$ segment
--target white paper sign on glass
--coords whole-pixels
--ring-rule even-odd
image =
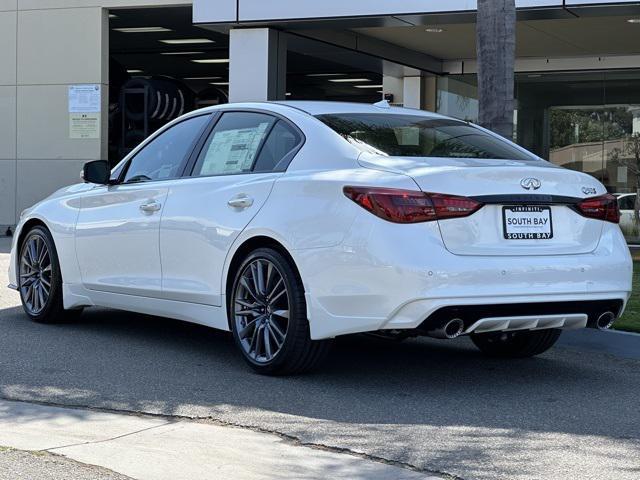
[[[101,111],[101,85],[97,84],[83,84],[81,85],[70,85],[68,88],[68,109],[69,113],[97,113]]]

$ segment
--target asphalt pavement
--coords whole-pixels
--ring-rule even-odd
[[[366,456],[409,465],[427,473],[445,474],[464,479],[587,479],[637,480],[640,476],[640,360],[629,357],[578,344],[560,346],[535,359],[508,361],[484,358],[466,339],[443,341],[423,339],[396,343],[360,336],[340,339],[324,369],[316,374],[285,378],[271,378],[254,375],[243,363],[229,334],[175,321],[103,309],[88,309],[78,322],[61,325],[39,325],[29,322],[19,307],[16,293],[0,288],[0,398],[211,420],[284,435],[301,443],[358,453]],[[5,285],[6,256],[0,240],[0,284]]]
[[[0,448],[0,480],[131,480],[130,478],[96,466],[83,464],[58,455],[40,452],[28,452],[5,448]]]

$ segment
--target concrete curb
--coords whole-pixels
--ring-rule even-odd
[[[138,480],[202,480],[214,478],[218,480],[298,479],[303,480],[339,479],[352,480],[442,480],[424,473],[343,453],[291,444],[279,436],[247,429],[176,419],[148,416],[138,416],[90,410],[74,409],[0,400],[0,445],[26,451],[44,451],[61,455],[84,464],[99,466]]]

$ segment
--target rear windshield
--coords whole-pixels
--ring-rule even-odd
[[[534,160],[533,156],[528,155],[507,142],[486,133],[481,130],[461,121],[445,119],[433,119],[412,115],[390,114],[327,114],[316,117],[334,130],[348,141],[364,151],[390,156],[494,159],[517,160]]]

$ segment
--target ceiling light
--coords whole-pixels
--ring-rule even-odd
[[[229,63],[229,59],[227,58],[225,59],[223,58],[219,59],[195,59],[191,60],[192,62],[202,64],[216,64]]]
[[[183,80],[219,80],[223,77],[217,76],[211,76],[207,77],[184,77]]]
[[[328,80],[331,82],[340,83],[356,83],[365,82],[369,82],[372,80],[365,78],[345,78],[341,79],[332,79]]]
[[[383,88],[383,85],[355,85],[355,88],[366,89],[379,89]]]
[[[632,19],[628,19],[627,22],[633,24],[640,24],[640,18],[630,18]]]
[[[538,78],[542,77],[542,74],[530,74],[529,73],[528,78]]]
[[[425,27],[425,32],[432,33],[440,33],[444,32],[444,29],[439,27],[427,27],[426,29]]]
[[[175,52],[161,52],[161,55],[195,55],[205,53],[201,51],[177,51]]]
[[[305,76],[310,77],[328,77],[343,76],[346,74],[336,73],[319,73],[315,74],[308,74]]]
[[[288,96],[292,96],[292,93],[290,92],[288,92],[284,95]]]
[[[221,86],[225,86],[229,85],[229,82],[210,82],[211,85]]]
[[[215,43],[214,41],[206,38],[192,38],[188,39],[171,39],[159,40],[160,42],[171,45],[199,44],[208,43]]]
[[[111,19],[118,18],[118,16],[114,14],[110,14],[107,16]]]
[[[168,32],[173,31],[164,27],[128,27],[124,28],[116,28],[112,29],[123,33],[149,33],[164,32]]]
[[[143,73],[143,70],[137,69],[127,69],[127,73],[133,74],[136,73]]]

